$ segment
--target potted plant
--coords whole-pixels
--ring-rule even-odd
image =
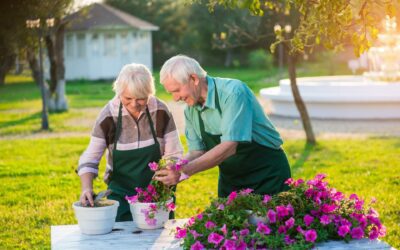
[[[169,217],[169,213],[175,210],[175,204],[173,200],[174,196],[174,187],[165,185],[161,182],[154,180],[152,180],[148,186],[144,189],[137,187],[135,189],[136,195],[125,197],[129,204],[133,219],[137,227],[143,229],[155,229],[162,228]],[[158,163],[154,162],[149,163],[149,167],[153,172],[165,168],[171,168],[179,171],[182,165],[188,162],[184,160],[166,159],[161,159]]]
[[[231,193],[227,198],[216,199],[201,213],[189,219],[183,228],[176,228],[176,238],[183,239],[183,249],[190,249],[311,249],[315,243],[331,240],[341,240],[347,242],[354,239],[368,238],[374,240],[385,235],[386,230],[380,221],[377,213],[370,205],[366,205],[357,195],[353,194],[348,197],[335,189],[329,187],[327,182],[323,181],[325,174],[319,174],[313,179],[308,181],[288,179],[286,183],[292,188],[288,191],[271,196],[263,196],[254,194],[248,189]],[[251,222],[252,215],[259,216],[258,221]]]
[[[84,205],[79,201],[73,203],[73,207],[78,223],[80,229],[83,234],[91,235],[106,234],[111,232],[114,225],[118,207],[119,203],[118,201],[105,199],[103,198],[112,192],[108,189],[107,191],[103,191],[98,194],[94,196],[94,205],[93,207],[89,205],[85,204]]]

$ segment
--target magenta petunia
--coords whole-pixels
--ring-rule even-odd
[[[369,238],[370,240],[374,240],[378,238],[379,236],[379,232],[377,228],[378,227],[373,227],[370,232],[369,234]]]
[[[279,225],[278,232],[280,234],[286,234],[287,230],[286,226],[282,225],[280,227]]]
[[[249,194],[253,192],[253,189],[248,188],[243,190],[242,191],[241,189],[240,194],[244,196]]]
[[[289,235],[285,235],[284,240],[287,245],[290,245],[296,242],[296,240],[295,239],[291,239]]]
[[[288,185],[290,185],[294,183],[294,179],[292,178],[288,178],[284,183]]]
[[[237,193],[238,192],[234,191],[230,193],[228,197],[228,200],[226,204],[229,205],[231,203],[232,203],[233,200],[236,199],[237,195]]]
[[[246,228],[246,229],[241,230],[240,233],[241,236],[245,236],[249,234],[250,233],[249,229]]]
[[[241,240],[236,247],[236,250],[244,250],[248,249],[248,248],[247,244],[243,241]]]
[[[224,238],[224,237],[217,233],[213,233],[215,232],[211,233],[208,237],[208,242],[213,244],[218,245]]]
[[[350,230],[350,227],[346,225],[344,226],[340,226],[338,229],[338,235],[342,237],[345,237],[347,233],[348,234]]]
[[[268,217],[270,223],[275,223],[276,221],[276,214],[274,210],[270,209],[269,209],[267,213],[267,217]]]
[[[351,235],[353,239],[359,239],[363,238],[364,234],[364,232],[362,228],[360,227],[356,227],[351,230]]]
[[[190,230],[190,232],[193,236],[195,240],[197,238],[203,236],[202,234],[197,233],[197,231],[195,230]]]
[[[290,214],[289,213],[289,212],[286,206],[276,206],[276,209],[278,218],[282,219]]]
[[[201,213],[196,216],[196,217],[198,220],[202,220],[203,218],[203,214]]]
[[[176,230],[177,231],[175,235],[175,238],[180,239],[185,238],[187,234],[187,230],[184,228],[177,227]]]
[[[272,198],[272,197],[268,195],[264,195],[263,199],[263,203],[265,204],[269,202]]]
[[[294,182],[294,187],[297,187],[304,183],[304,180],[303,179],[299,179]]]
[[[166,203],[166,207],[168,211],[174,211],[176,208],[175,204],[173,203],[175,202],[171,202],[167,204]]]
[[[190,249],[193,250],[202,250],[206,248],[199,242],[201,241],[196,241],[191,247]]]
[[[208,229],[214,228],[216,225],[215,223],[211,221],[207,221],[205,224],[205,227]]]
[[[223,246],[222,244],[222,249],[229,250],[235,250],[236,248],[236,242],[234,240],[230,240],[226,239],[224,242]]]
[[[159,167],[158,163],[154,162],[150,162],[148,165],[151,170],[153,171],[157,171]]]
[[[317,238],[317,232],[313,229],[305,231],[304,236],[305,236],[305,240],[309,242],[315,242],[315,241]]]
[[[336,205],[332,204],[323,204],[321,207],[321,211],[324,213],[330,213],[334,211],[335,211],[336,207]]]
[[[262,234],[266,234],[267,235],[271,233],[271,229],[268,226],[261,222],[258,222],[256,231]]]
[[[223,234],[226,235],[227,233],[227,229],[226,224],[224,224],[221,229],[220,229]]]
[[[310,226],[314,219],[314,217],[307,214],[308,215],[305,215],[303,219],[305,224],[307,227]]]
[[[330,224],[331,223],[331,219],[330,216],[326,215],[322,215],[320,218],[320,220],[321,224],[326,225]]]
[[[285,221],[285,225],[287,228],[288,229],[292,228],[294,226],[295,220],[292,216],[290,219],[289,217],[289,219]]]

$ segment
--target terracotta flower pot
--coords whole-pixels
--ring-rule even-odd
[[[118,207],[120,202],[112,200],[106,200],[99,202],[100,206],[96,207],[85,207],[80,205],[82,204],[78,201],[72,204],[73,206],[78,223],[80,229],[83,234],[91,235],[106,234],[111,232],[114,225]]]
[[[132,214],[133,220],[136,224],[137,227],[141,229],[157,229],[162,228],[169,218],[169,212],[164,208],[158,209],[155,212],[154,216],[154,220],[146,220],[146,211],[149,211],[151,205],[155,206],[157,204],[155,203],[145,203],[137,202],[133,204],[130,204],[130,209]]]

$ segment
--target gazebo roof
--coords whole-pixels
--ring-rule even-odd
[[[159,29],[159,27],[115,8],[110,6],[103,3],[94,3],[94,4],[87,6],[72,14],[67,16],[64,20],[68,22],[67,30],[70,31],[84,30],[99,29],[108,29],[123,28],[132,27],[137,29],[142,30],[154,31]]]

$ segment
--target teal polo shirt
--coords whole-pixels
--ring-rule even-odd
[[[241,143],[249,143],[253,141],[270,148],[279,149],[283,142],[279,134],[271,122],[266,115],[263,109],[253,93],[246,84],[237,79],[217,78],[207,76],[208,91],[206,100],[204,106],[196,105],[191,107],[187,106],[184,111],[185,117],[185,133],[188,144],[189,151],[200,150],[206,150],[201,138],[200,126],[198,116],[198,111],[201,114],[206,132],[215,135],[221,135],[221,142],[228,141],[235,141]],[[215,100],[216,92],[217,87],[218,97],[221,113],[217,109]]]

